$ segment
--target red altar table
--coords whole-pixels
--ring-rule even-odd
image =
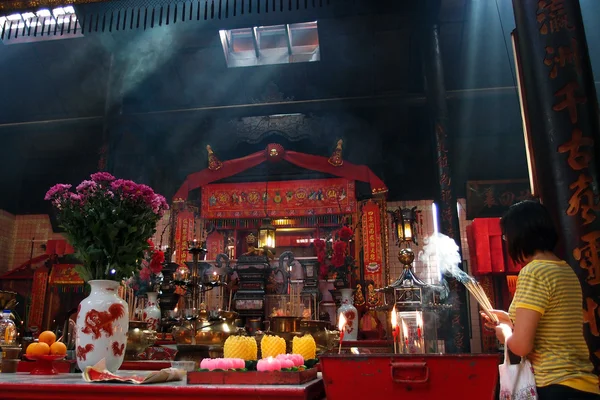
[[[138,371],[159,371],[159,370],[171,367],[171,361],[155,361],[151,360],[137,361],[129,361],[125,360],[119,370]],[[68,373],[72,371],[71,367],[74,367],[75,361],[68,361],[57,361],[54,365],[58,372],[63,373]],[[17,370],[19,372],[28,373],[32,371],[36,364],[35,362],[27,361],[20,361]]]
[[[200,398],[204,400],[239,399],[252,400],[279,399],[302,400],[320,400],[325,398],[324,385],[320,378],[308,383],[299,385],[188,385],[185,381],[160,384],[139,385],[114,383],[88,383],[83,380],[81,374],[62,374],[51,376],[34,376],[24,373],[15,374],[0,374],[1,399],[6,400],[82,400],[129,399],[162,400],[175,397],[179,400],[196,400]]]

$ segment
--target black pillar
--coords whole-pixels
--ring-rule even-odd
[[[565,258],[581,279],[584,298],[584,331],[593,360],[597,368],[599,364],[600,344],[599,319],[600,305],[600,233],[598,173],[598,162],[600,134],[598,105],[580,7],[579,0],[513,0],[516,28],[515,40],[523,108],[527,129],[529,153],[532,163],[535,179],[534,192],[551,211],[560,230],[562,240],[558,250],[559,255]]]
[[[439,29],[438,25],[434,23],[426,24],[423,34],[422,55],[422,63],[433,132],[435,136],[437,176],[439,184],[436,202],[438,209],[439,229],[441,233],[453,238],[460,247],[461,242],[458,217],[457,202],[452,185],[452,175],[450,161],[450,146],[448,138],[448,111],[440,44]],[[469,323],[466,290],[464,286],[454,279],[450,278],[449,283],[451,291],[450,300],[452,305],[451,316],[451,331],[446,338],[445,348],[448,353],[470,353]]]

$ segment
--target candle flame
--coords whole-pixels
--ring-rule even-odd
[[[395,305],[392,311],[391,320],[392,329],[393,328],[395,329],[397,325],[397,314]]]
[[[419,312],[417,312],[416,315],[416,320],[417,326],[418,328],[422,328],[423,326],[422,314]]]
[[[407,341],[408,339],[408,330],[407,326],[404,321],[405,320],[400,321],[402,322],[402,327],[404,336]]]
[[[338,328],[340,332],[343,331],[343,330],[345,326],[347,321],[346,320],[344,313],[340,313],[338,325]]]

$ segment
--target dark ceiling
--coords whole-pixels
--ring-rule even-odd
[[[374,132],[386,132],[369,156],[364,156],[365,141],[346,142],[345,154],[352,162],[367,163],[386,180],[411,179],[411,186],[419,185],[420,171],[429,179],[432,169],[418,164],[431,150],[426,119],[417,116],[424,103],[419,51],[422,25],[415,18],[415,1],[404,1],[387,8],[367,8],[358,14],[333,12],[318,20],[321,62],[229,69],[226,65],[217,29],[252,19],[221,21],[211,24],[194,21],[151,29],[97,33],[78,38],[0,46],[0,72],[3,94],[0,98],[0,182],[8,191],[0,197],[0,207],[13,212],[40,212],[43,207],[38,199],[49,185],[58,181],[77,182],[96,169],[100,149],[111,127],[120,126],[115,137],[120,146],[144,148],[145,154],[116,149],[114,165],[129,163],[154,163],[150,170],[159,175],[172,165],[159,155],[173,143],[163,140],[153,147],[148,144],[152,135],[195,141],[196,160],[179,160],[184,167],[175,177],[164,174],[166,195],[179,185],[186,174],[206,166],[203,147],[209,139],[201,135],[216,135],[218,121],[254,115],[267,115],[274,110],[260,105],[266,87],[274,85],[282,100],[298,102],[279,106],[278,112],[315,112],[352,115],[370,110],[370,116],[363,118]],[[448,91],[456,176],[461,183],[468,179],[506,179],[526,177],[524,153],[509,34],[514,27],[511,0],[443,0],[439,17],[446,85]],[[600,76],[600,1],[581,0],[595,76]],[[256,24],[289,23],[292,14],[255,15]],[[326,155],[337,138],[324,132],[314,152]],[[222,146],[218,149],[221,159],[242,155],[243,147]],[[432,188],[393,193],[395,198],[430,196]],[[122,170],[131,177],[151,181],[147,173],[135,172],[131,167]],[[96,4],[85,10],[98,11],[107,5]],[[106,111],[118,109],[105,120]],[[106,98],[123,100],[115,105]],[[110,92],[109,87],[119,87],[118,93]],[[109,85],[109,76],[119,84]],[[398,152],[387,152],[393,144]]]

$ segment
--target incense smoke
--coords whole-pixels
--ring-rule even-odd
[[[434,267],[437,263],[440,273],[450,275],[464,284],[473,280],[470,276],[460,269],[461,258],[458,245],[453,239],[440,233],[437,233],[424,240],[423,250],[419,252],[419,260],[425,264],[429,268]]]

